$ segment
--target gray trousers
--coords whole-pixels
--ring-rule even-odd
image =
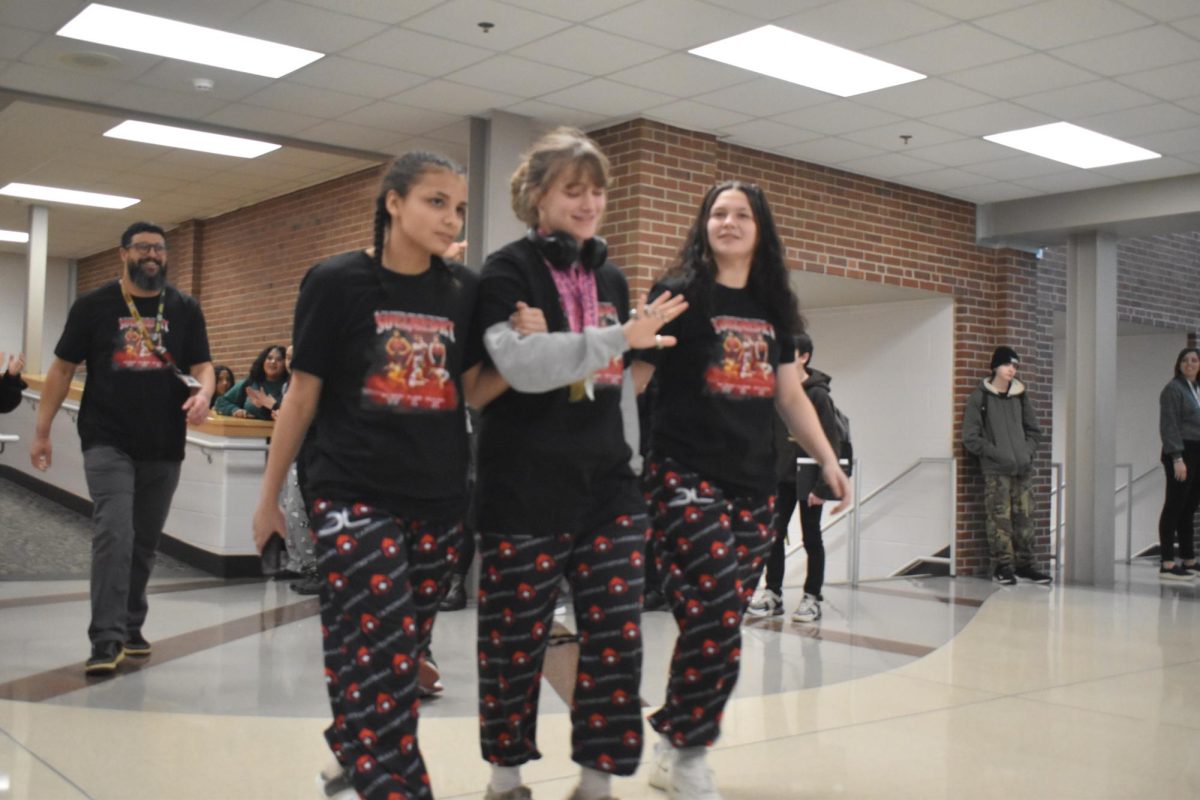
[[[125,642],[128,633],[140,631],[147,614],[146,589],[155,558],[155,553],[180,475],[181,463],[174,461],[136,461],[114,446],[97,446],[83,452],[85,472],[89,493],[94,503],[91,578],[91,621],[87,635],[94,644],[107,641]]]

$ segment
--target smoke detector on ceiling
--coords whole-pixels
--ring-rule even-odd
[[[96,70],[110,69],[118,66],[121,62],[120,58],[110,53],[95,51],[75,51],[62,54],[59,59],[69,66],[85,69]]]
[[[214,80],[199,77],[192,80],[192,86],[196,92],[205,93],[211,92],[214,88]]]

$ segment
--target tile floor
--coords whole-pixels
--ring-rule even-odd
[[[916,579],[827,588],[823,619],[815,625],[792,624],[786,616],[745,624],[742,675],[711,761],[726,800],[818,798],[1200,798],[1200,669],[1200,585],[1160,586],[1153,566],[1120,566],[1115,590],[1024,585],[1002,589],[977,579]],[[0,581],[0,800],[231,798],[318,798],[313,775],[328,759],[321,733],[326,720],[315,601],[290,593],[283,584],[170,577],[155,580],[147,632],[156,654],[143,665],[123,664],[115,678],[90,682],[82,677],[87,613],[85,581]],[[439,617],[433,645],[448,689],[422,708],[421,739],[437,798],[479,799],[488,774],[475,746],[474,615],[471,608]],[[523,771],[538,800],[565,798],[575,783],[565,703],[554,693],[553,675],[543,697],[539,738],[545,757]],[[674,625],[667,613],[646,614],[644,695],[652,704],[662,696]],[[640,774],[613,784],[623,800],[664,799]],[[558,668],[571,649],[551,651]],[[800,599],[798,587],[786,596],[789,609]]]

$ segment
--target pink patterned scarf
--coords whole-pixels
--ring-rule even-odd
[[[547,267],[550,271],[557,289],[562,307],[566,316],[572,332],[581,333],[586,326],[598,327],[599,322],[597,286],[594,273],[577,262],[568,269],[564,270],[553,268],[547,261]]]

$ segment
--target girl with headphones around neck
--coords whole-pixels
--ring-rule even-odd
[[[636,441],[636,406],[625,358],[631,348],[671,347],[676,340],[657,331],[686,308],[684,299],[664,294],[631,316],[627,283],[596,234],[605,208],[610,163],[594,142],[577,129],[560,128],[539,139],[525,155],[511,182],[513,209],[530,231],[487,257],[481,276],[477,328],[483,332],[487,353],[510,388],[483,409],[475,503],[482,557],[478,615],[478,659],[482,754],[493,765],[486,800],[518,800],[532,796],[520,780],[519,765],[540,757],[535,736],[541,670],[561,577],[570,581],[581,644],[572,715],[573,758],[582,768],[572,800],[609,798],[610,775],[632,775],[641,755],[642,719],[638,698],[642,649],[640,625],[646,510],[631,463],[633,455],[625,431]],[[509,314],[530,307],[541,309],[549,332],[523,336],[509,324]]]

